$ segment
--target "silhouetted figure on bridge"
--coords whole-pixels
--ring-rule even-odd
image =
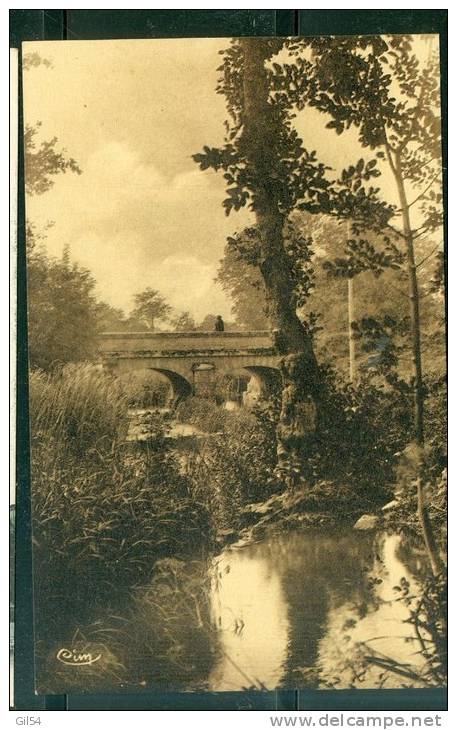
[[[215,323],[215,331],[222,332],[224,331],[224,323],[222,318],[221,315],[217,315]]]

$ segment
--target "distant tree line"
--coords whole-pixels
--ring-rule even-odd
[[[177,314],[156,289],[148,288],[134,296],[132,310],[127,313],[97,298],[95,292],[96,280],[88,269],[71,260],[69,249],[65,248],[60,258],[50,256],[46,251],[42,241],[44,236],[29,225],[28,234],[28,296],[29,364],[32,369],[52,370],[66,363],[83,361],[97,356],[97,335],[102,332],[141,332],[154,331],[160,322],[161,328],[177,332],[214,330],[216,314],[209,314],[198,324],[188,311]],[[225,329],[240,329],[240,324],[228,322]]]

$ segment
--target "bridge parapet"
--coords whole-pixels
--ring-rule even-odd
[[[268,392],[279,375],[277,370],[279,357],[275,351],[271,333],[267,331],[235,332],[178,332],[103,333],[98,336],[98,348],[103,366],[108,371],[119,375],[147,369],[158,372],[171,382],[174,400],[186,397],[192,393],[199,395],[199,386],[195,377],[203,368],[214,371],[234,374],[243,371],[250,374],[258,383],[261,392]]]
[[[189,355],[194,352],[220,353],[235,352],[273,352],[273,342],[271,333],[267,331],[227,332],[206,332],[194,331],[192,332],[167,332],[109,333],[101,333],[98,337],[98,349],[101,354],[120,353],[149,353],[160,354],[185,353]]]

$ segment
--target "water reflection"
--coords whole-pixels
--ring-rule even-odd
[[[410,623],[406,623],[410,609],[394,590],[403,578],[410,582],[410,595],[416,594],[425,574],[425,562],[417,546],[399,535],[364,533],[347,530],[297,531],[269,537],[244,548],[228,548],[215,560],[200,555],[194,560],[165,559],[156,563],[151,581],[125,598],[121,604],[86,605],[75,616],[65,609],[52,625],[48,614],[37,645],[37,666],[41,689],[46,692],[86,691],[193,690],[230,691],[253,687],[271,689],[283,687],[367,687],[424,686],[427,682],[421,678],[425,668]],[[93,667],[68,667],[55,661],[59,648],[76,648],[103,656]],[[396,661],[396,668],[386,671],[386,663]]]
[[[385,676],[376,663],[384,657],[414,667],[419,674],[421,667],[411,625],[404,623],[409,614],[408,607],[398,597],[394,588],[405,577],[415,589],[414,578],[399,555],[409,552],[398,536],[337,531],[333,533],[303,532],[276,536],[240,550],[227,549],[217,563],[217,578],[213,582],[211,602],[214,620],[219,632],[222,654],[210,677],[209,685],[212,690],[236,690],[250,685],[271,689],[281,686],[373,687],[380,686],[400,686],[406,679],[395,674]],[[362,658],[372,654],[374,659],[369,669],[362,668]]]
[[[213,690],[228,691],[251,686],[271,688],[279,685],[287,657],[289,623],[287,602],[279,575],[273,570],[268,552],[259,547],[254,546],[246,550],[227,552],[217,563],[212,589],[212,605],[213,619],[219,633],[222,650],[221,659],[210,676],[209,685]]]
[[[326,632],[319,644],[318,664],[321,682],[331,687],[397,687],[405,683],[406,675],[382,671],[384,662],[412,669],[418,676],[425,667],[425,662],[418,653],[418,646],[414,639],[413,627],[406,623],[409,616],[409,608],[399,597],[395,589],[402,579],[407,579],[414,594],[418,587],[412,575],[397,555],[402,541],[399,535],[389,535],[377,540],[374,565],[368,577],[368,584],[372,586],[372,598],[365,616],[360,617],[358,607],[350,600],[337,607],[333,606],[329,609]],[[366,656],[371,663],[363,667]]]

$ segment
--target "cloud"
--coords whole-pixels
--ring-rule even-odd
[[[154,164],[144,161],[136,150],[125,142],[113,140],[104,144],[89,157],[82,176],[66,176],[64,185],[60,179],[46,197],[46,208],[42,203],[43,199],[33,197],[29,202],[29,214],[36,219],[45,211],[46,217],[57,221],[49,233],[48,249],[58,256],[66,243],[70,246],[71,255],[92,271],[97,281],[99,296],[114,305],[129,309],[134,294],[147,286],[157,288],[177,310],[190,310],[197,319],[217,310],[226,317],[230,311],[230,302],[214,279],[227,237],[238,225],[245,225],[250,218],[246,212],[237,216],[237,221],[226,218],[221,204],[224,194],[224,183],[216,173],[196,170],[182,172],[170,178],[161,173]]]
[[[219,285],[214,282],[217,271],[217,266],[203,263],[195,257],[187,256],[172,255],[167,257],[156,267],[148,273],[148,280],[152,282],[153,288],[158,288],[170,304],[178,310],[190,310],[198,321],[204,318],[209,313],[215,314],[219,313],[226,317],[230,317],[231,303]]]

